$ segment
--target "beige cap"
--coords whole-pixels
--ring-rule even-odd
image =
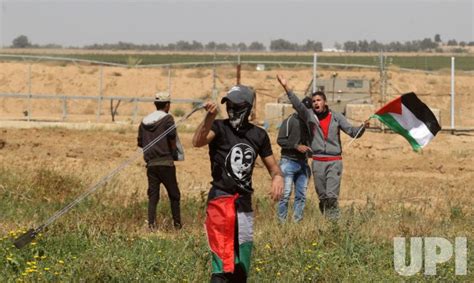
[[[159,92],[155,94],[155,101],[160,102],[170,102],[170,94],[167,92]]]

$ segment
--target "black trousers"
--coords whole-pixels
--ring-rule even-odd
[[[149,200],[148,209],[148,223],[151,228],[156,228],[156,213],[157,207],[160,197],[160,185],[163,184],[167,191],[170,203],[174,226],[178,228],[181,227],[180,204],[180,192],[177,183],[175,166],[147,166],[148,188],[148,196]]]

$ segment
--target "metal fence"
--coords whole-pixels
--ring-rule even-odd
[[[172,93],[173,101],[185,108],[194,103],[199,103],[206,99],[217,99],[218,94],[235,84],[237,76],[234,66],[241,65],[244,81],[246,71],[253,75],[250,70],[255,70],[255,66],[264,65],[267,73],[284,72],[291,69],[303,74],[299,79],[305,82],[296,90],[303,93],[309,88],[314,91],[319,77],[329,70],[362,71],[372,72],[371,86],[371,94],[377,104],[382,104],[401,92],[397,84],[404,84],[396,81],[392,75],[405,73],[422,74],[427,77],[441,75],[445,76],[445,71],[428,71],[394,67],[390,65],[390,58],[382,54],[374,59],[378,65],[352,64],[318,62],[319,58],[315,54],[311,61],[272,61],[240,60],[240,56],[233,60],[217,60],[206,62],[195,62],[170,64],[130,65],[80,59],[45,56],[15,55],[0,55],[3,63],[14,62],[24,62],[11,73],[3,73],[0,68],[0,97],[3,101],[3,108],[0,112],[0,119],[72,121],[94,120],[100,122],[119,120],[126,120],[135,123],[141,115],[152,110],[152,90],[163,90]],[[454,70],[451,75],[452,81],[446,85],[444,78],[439,80],[440,87],[430,92],[433,96],[444,100],[441,105],[443,126],[453,128],[474,127],[471,106],[470,92],[474,87],[464,85],[454,105],[455,83]],[[275,100],[278,92],[269,88],[279,88],[274,84],[256,83],[260,104]],[[473,72],[462,72],[460,82],[472,80]],[[9,107],[15,104],[16,111],[8,111]],[[263,82],[268,80],[269,74],[262,77]],[[446,101],[452,105],[446,110]],[[10,80],[6,77],[12,75],[16,76]],[[195,85],[199,87],[184,87],[188,85]],[[36,101],[46,101],[41,105]],[[186,95],[189,90],[194,93]],[[260,106],[259,113],[264,109]],[[446,122],[448,115],[450,120]]]

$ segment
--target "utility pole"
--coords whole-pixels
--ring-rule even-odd
[[[216,49],[214,50],[214,54],[213,63],[214,61],[213,68],[213,81],[212,96],[212,100],[216,102],[217,100],[217,95],[218,93],[216,85],[216,79],[217,75],[216,70]]]
[[[451,57],[451,109],[450,113],[451,119],[451,127],[452,133],[454,133],[455,123],[455,57]]]
[[[4,20],[5,6],[5,2],[4,0],[0,0],[1,4],[0,11],[0,49],[3,49],[4,47],[4,37],[3,39],[4,34],[3,29],[4,31]]]
[[[385,103],[385,92],[384,94],[385,86],[385,75],[384,64],[384,60],[383,51],[380,51],[379,59],[380,67],[380,88],[380,92],[382,103],[383,106]]]
[[[312,93],[316,92],[317,90],[317,53],[314,53],[313,56],[313,78]]]
[[[240,47],[238,50],[237,66],[236,83],[238,85],[240,85],[241,77],[241,64],[240,51]]]
[[[331,76],[333,80],[332,95],[332,102],[334,102],[335,92],[335,84],[336,78],[338,75],[338,73],[337,72],[333,72],[331,75]]]

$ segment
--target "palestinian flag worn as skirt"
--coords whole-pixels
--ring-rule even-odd
[[[372,116],[378,119],[395,132],[403,136],[410,144],[415,151],[418,151],[429,143],[441,129],[441,128],[436,118],[430,109],[417,97],[415,93],[411,92],[403,95],[393,100],[381,108]]]
[[[250,269],[251,253],[253,242],[253,212],[249,212],[239,211],[235,203],[239,194],[231,195],[219,196],[209,201],[207,205],[205,227],[209,246],[212,253],[212,258],[211,262],[212,268],[212,273],[233,273],[237,265],[240,265],[244,272],[248,274]]]

